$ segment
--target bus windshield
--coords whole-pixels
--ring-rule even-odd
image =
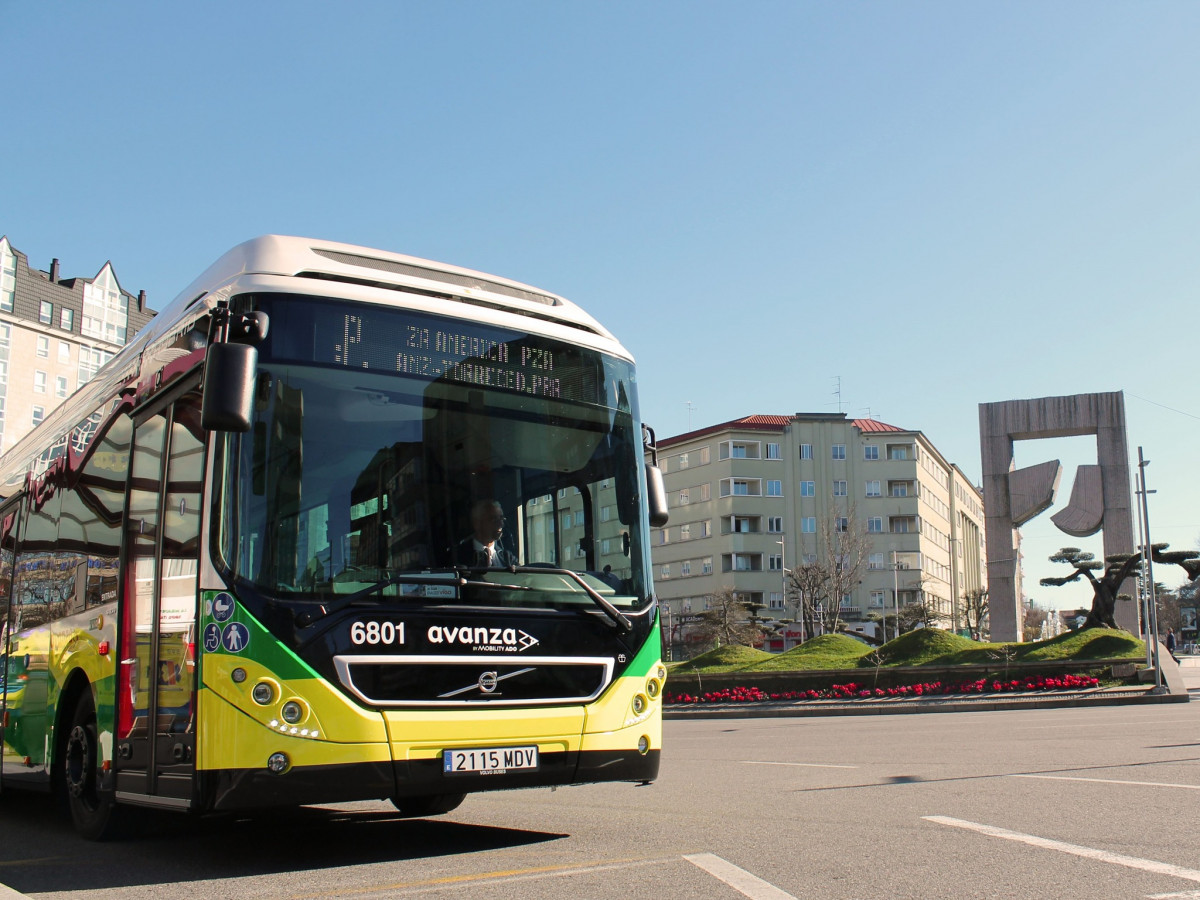
[[[380,585],[379,596],[457,597],[473,603],[590,604],[589,589],[617,607],[632,608],[648,603],[651,591],[644,535],[641,530],[642,454],[633,365],[624,360],[544,336],[407,310],[294,295],[264,294],[237,298],[240,308],[268,312],[270,332],[260,351],[251,431],[226,437],[218,499],[218,550],[230,577],[266,596],[322,602]],[[553,574],[567,568],[579,578]]]

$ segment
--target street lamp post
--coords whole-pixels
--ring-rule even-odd
[[[892,549],[893,562],[894,590],[894,606],[895,610],[894,631],[894,638],[900,637],[899,626],[899,610],[900,612],[898,585],[898,574],[899,570],[898,557],[898,550]],[[885,615],[884,638],[886,643],[886,615]]]

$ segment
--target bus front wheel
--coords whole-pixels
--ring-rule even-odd
[[[466,794],[446,794],[440,795],[413,797],[392,797],[392,802],[403,817],[414,818],[421,818],[448,813],[457,808],[465,798]]]
[[[90,688],[85,688],[76,703],[63,754],[63,782],[68,806],[76,831],[87,840],[104,840],[117,836],[119,816],[113,798],[100,791],[98,777],[98,746],[96,716]]]

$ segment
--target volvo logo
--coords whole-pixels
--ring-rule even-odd
[[[526,667],[501,675],[496,671],[485,671],[480,674],[476,682],[460,688],[437,695],[439,699],[446,699],[458,696],[477,690],[483,694],[492,695],[497,694],[497,689],[502,681],[535,671],[535,667]]]

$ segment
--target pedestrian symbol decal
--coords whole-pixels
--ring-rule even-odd
[[[249,634],[246,626],[238,622],[231,622],[225,626],[221,638],[222,645],[227,652],[234,653],[239,653],[246,649],[249,642]]]
[[[203,636],[203,643],[204,649],[208,652],[215,652],[220,648],[222,643],[220,626],[210,622],[205,628]]]
[[[219,622],[224,622],[230,618],[234,610],[235,604],[231,595],[222,591],[214,598],[212,609],[212,616]]]

